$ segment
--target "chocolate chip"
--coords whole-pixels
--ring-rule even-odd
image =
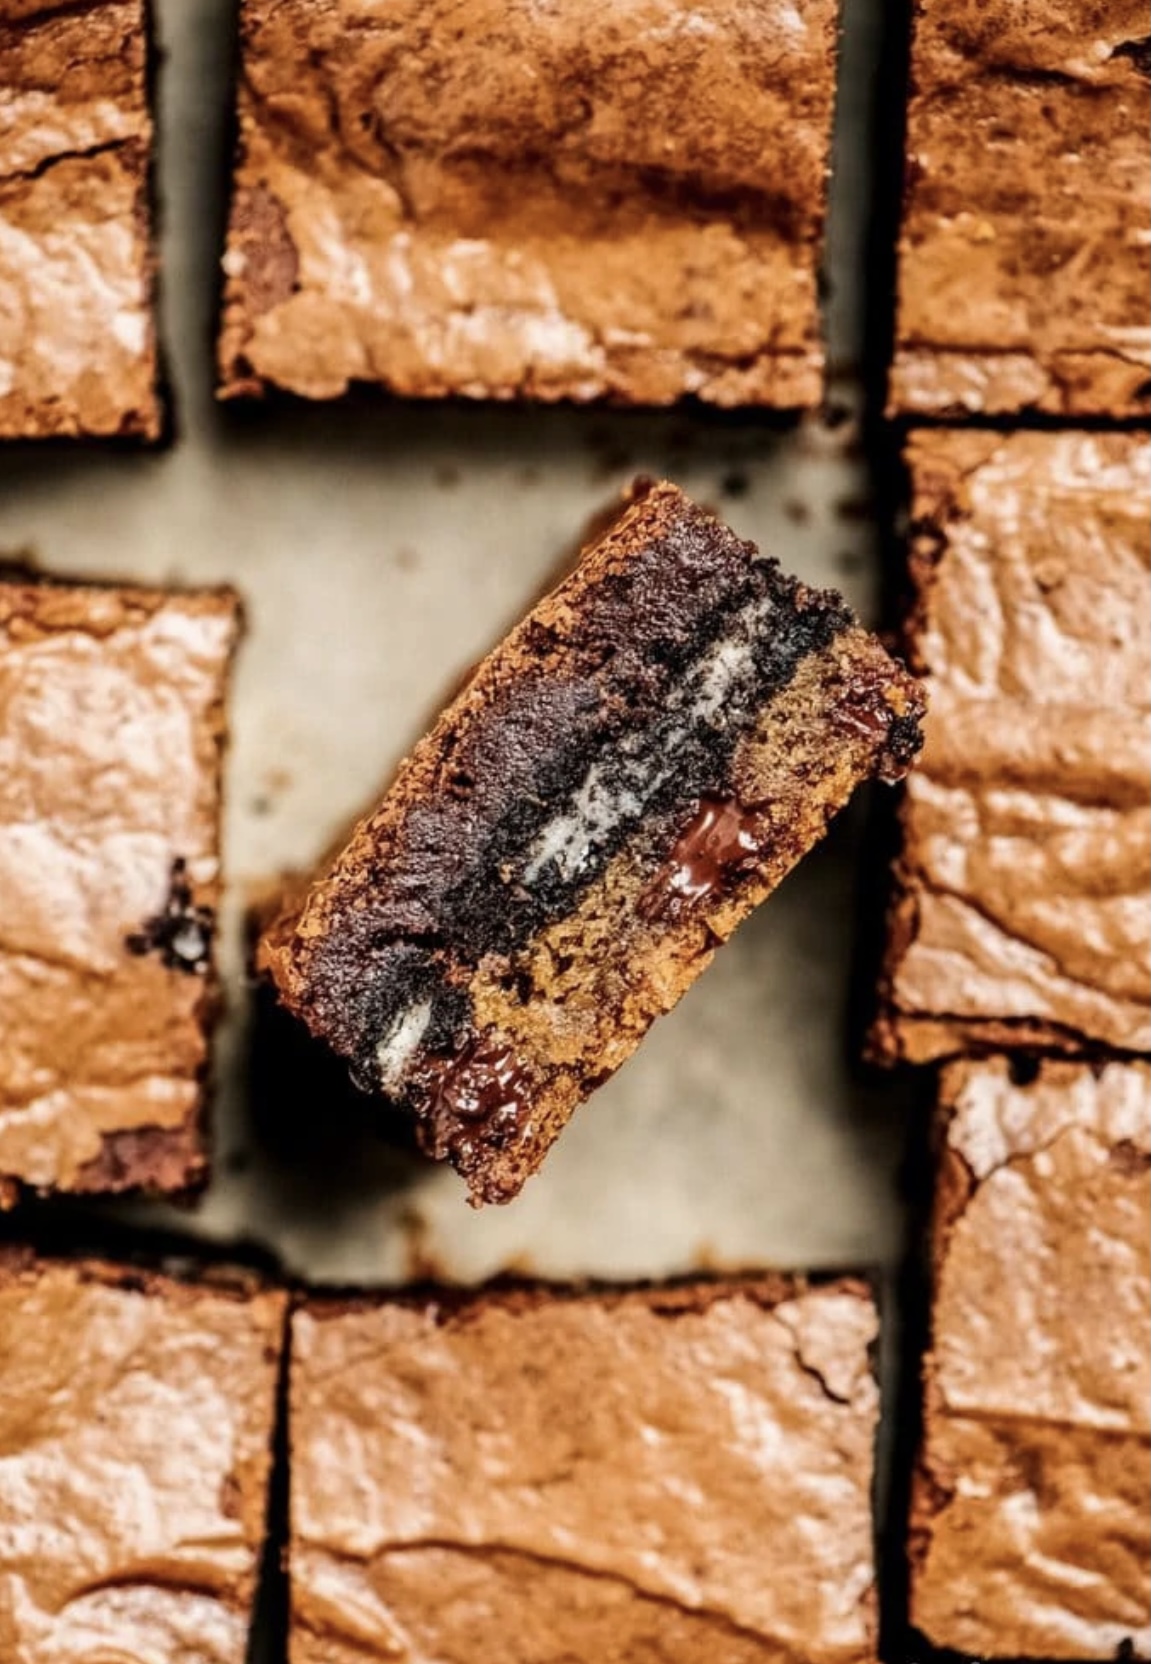
[[[215,918],[213,910],[195,903],[187,874],[187,862],[182,858],[176,858],[172,865],[168,895],[162,912],[144,921],[140,931],[125,937],[126,950],[138,957],[157,952],[166,968],[197,976],[206,974],[210,964]]]

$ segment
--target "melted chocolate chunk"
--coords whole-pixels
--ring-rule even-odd
[[[137,956],[157,952],[166,968],[197,976],[205,975],[209,968],[215,924],[214,910],[194,903],[191,887],[187,877],[187,863],[181,856],[173,860],[168,896],[162,912],[145,921],[140,931],[125,937],[126,949]]]
[[[501,1148],[520,1132],[530,1111],[531,1079],[511,1047],[481,1035],[470,1042],[454,1059],[428,1059],[424,1082],[430,1098],[427,1122],[435,1153],[466,1163],[473,1154],[476,1135],[486,1144]]]
[[[722,892],[736,875],[754,862],[759,847],[753,812],[734,800],[703,797],[672,847],[667,861],[645,894],[645,911],[650,915],[696,903]]]

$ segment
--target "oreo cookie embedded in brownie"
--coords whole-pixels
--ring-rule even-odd
[[[535,1664],[563,1660],[675,1660],[679,1664],[871,1664],[875,1657],[875,1574],[870,1494],[879,1395],[869,1367],[877,1315],[866,1285],[846,1279],[814,1286],[779,1276],[628,1290],[493,1289],[308,1305],[293,1314],[290,1417],[292,1664],[373,1657]]]
[[[266,1526],[278,1379],[285,1335],[286,1297],[244,1279],[192,1282],[89,1261],[44,1261],[12,1249],[0,1251],[0,1653],[6,1664],[61,1664],[65,1660],[180,1660],[244,1664]]]
[[[150,198],[153,134],[148,95],[148,6],[145,0],[98,0],[65,5],[43,0],[0,0],[0,320],[0,439],[131,436],[155,440],[161,428],[153,297],[154,256]]]
[[[356,0],[340,6],[309,0],[243,0],[235,188],[224,265],[226,281],[219,355],[223,397],[282,392],[323,400],[368,383],[404,396],[596,400],[663,406],[687,395],[724,406],[813,407],[824,382],[818,280],[834,103],[838,0],[610,0]]]
[[[204,1104],[210,1030],[217,1003],[213,940],[220,885],[220,807],[227,676],[240,621],[237,598],[229,591],[176,592],[19,580],[0,582],[0,1206],[25,1188],[43,1193],[137,1189],[179,1193],[201,1184],[207,1169]]]
[[[928,1640],[962,1658],[1151,1659],[1151,1529],[1147,1508],[1151,1447],[1151,1275],[1148,1222],[1151,1205],[1151,1073],[1146,1064],[1088,1066],[1047,1063],[1029,1084],[1016,1084],[1006,1059],[951,1065],[943,1074],[933,1266],[932,1336],[925,1369],[925,1424],[911,1517],[911,1618]]]
[[[896,347],[889,402],[892,414],[950,416],[1040,411],[1065,416],[1135,416],[1151,412],[1151,327],[1146,299],[1151,282],[1151,155],[1149,151],[1148,8],[1138,0],[916,0]]]
[[[932,698],[926,749],[901,805],[903,846],[897,869],[881,1012],[872,1043],[880,1058],[921,1061],[971,1050],[1030,1045],[1063,1052],[1151,1050],[1151,637],[1148,525],[1151,520],[1151,440],[1139,434],[923,430],[908,445],[913,491],[912,575],[916,598],[905,635],[909,659],[924,676]]]
[[[902,775],[919,748],[922,699],[914,681],[854,619],[840,598],[797,583],[670,484],[637,487],[633,501],[566,578],[481,665],[340,852],[264,936],[258,956],[289,1008],[350,1062],[361,1085],[400,1102],[413,1116],[422,1148],[458,1167],[476,1201],[506,1201],[536,1168],[576,1106],[632,1053],[652,1021],[677,1002],[728,934],[803,855],[864,777]]]

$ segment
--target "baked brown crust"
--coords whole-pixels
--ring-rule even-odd
[[[808,590],[670,485],[643,485],[564,581],[488,657],[401,768],[379,804],[264,934],[258,958],[288,1008],[351,1064],[362,1087],[406,1109],[425,1151],[458,1167],[475,1201],[507,1201],[536,1169],[574,1111],[638,1046],[651,1023],[675,1004],[731,933],[814,843],[863,778],[903,773],[919,748],[920,690],[834,594]]]
[[[1066,416],[1134,416],[1151,410],[1151,161],[1146,140],[1151,110],[1148,77],[1148,14],[1139,0],[917,0],[908,127],[907,181],[901,242],[896,354],[889,399],[891,414],[948,416],[1039,411]]]
[[[1103,1047],[1139,1053],[1151,1050],[1151,925],[1145,900],[1151,877],[1151,597],[1147,527],[1151,511],[1151,441],[1139,434],[935,432],[914,434],[907,451],[913,486],[911,573],[915,597],[904,641],[910,663],[926,680],[931,699],[923,758],[906,788],[880,1020],[872,1040],[877,1057],[921,1061],[969,1050],[1031,1045],[1070,1054]]]
[[[816,284],[833,116],[836,0],[714,0],[705,8],[673,0],[572,0],[546,7],[529,0],[243,0],[238,152],[219,354],[221,395],[232,398],[276,389],[307,398],[335,398],[355,383],[378,384],[404,396],[594,400],[661,406],[688,394],[719,405],[814,406],[823,392]]]
[[[554,1293],[544,1290],[304,1308],[294,1314],[290,1429],[292,1664],[363,1664],[396,1656],[520,1660],[673,1658],[751,1664],[801,1657],[813,1664],[862,1664],[875,1658],[874,1570],[869,1495],[878,1398],[868,1359],[877,1321],[867,1288],[848,1280],[816,1287],[780,1277],[621,1292]]]
[[[42,1262],[25,1253],[0,1250],[0,1464],[0,1513],[4,1598],[0,1603],[0,1655],[19,1664],[59,1664],[64,1658],[201,1659],[212,1664],[242,1664],[264,1537],[277,1386],[284,1339],[286,1297],[251,1285],[193,1284],[90,1262]]]
[[[153,295],[156,263],[151,234],[150,178],[153,131],[147,91],[148,8],[145,0],[92,0],[88,5],[52,5],[26,0],[0,0],[0,80],[6,92],[0,112],[0,438],[159,436],[161,427]]]
[[[38,1191],[189,1190],[203,1181],[207,1168],[203,1106],[210,1029],[218,999],[211,940],[220,894],[220,808],[226,677],[239,626],[238,601],[230,590],[184,593],[24,581],[0,582],[0,892],[4,897],[0,944],[0,1198],[11,1202],[22,1187]]]
[[[1151,1204],[1151,1072],[1145,1064],[1110,1064],[1096,1072],[1084,1066],[1049,1062],[1031,1085],[1014,1085],[1006,1060],[949,1065],[941,1085],[940,1162],[933,1243],[932,1347],[925,1364],[925,1429],[914,1489],[911,1530],[911,1620],[933,1644],[978,1657],[1104,1659],[1151,1656],[1151,1529],[1146,1511],[1151,1381],[1151,1274],[1147,1220]]]

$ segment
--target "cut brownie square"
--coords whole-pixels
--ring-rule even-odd
[[[653,1020],[676,1003],[735,927],[824,832],[829,819],[867,775],[902,773],[919,747],[920,692],[910,678],[856,622],[838,595],[810,591],[669,485],[644,486],[573,571],[485,660],[342,850],[264,936],[259,957],[287,1005],[353,1065],[363,1089],[381,1092],[410,1111],[425,1151],[456,1164],[476,1200],[506,1201],[536,1168],[574,1109],[632,1053]]]
[[[240,1282],[196,1285],[90,1262],[45,1262],[11,1249],[0,1252],[0,1654],[8,1664],[62,1664],[66,1661],[244,1664],[259,1561],[264,1540],[279,1370],[284,1341],[285,1296]]]
[[[868,1363],[877,1317],[865,1285],[764,1278],[615,1292],[532,1289],[314,1305],[293,1315],[291,1411],[291,1664],[344,1664],[368,1656],[539,1664],[563,1660],[676,1660],[678,1664],[862,1664],[875,1658],[874,1570],[870,1494],[878,1395]]]
[[[1033,1045],[1072,1053],[1102,1046],[1141,1052],[1151,1048],[1151,613],[1151,441],[1135,434],[932,432],[916,434],[907,452],[914,487],[912,569],[916,598],[907,637],[908,658],[926,676],[932,704],[923,763],[907,786],[881,1018],[873,1040],[880,1056],[920,1061],[970,1049]]]
[[[206,1173],[203,1085],[217,994],[212,945],[220,885],[220,801],[226,679],[239,621],[238,599],[229,591],[187,593],[0,580],[0,1202],[12,1201],[21,1187],[46,1192],[145,1189],[177,1193],[197,1186]]]
[[[1033,410],[1068,415],[1136,415],[1151,410],[1151,153],[1149,149],[1148,10],[1142,0],[916,0],[895,366],[889,395],[892,413],[949,415]]]
[[[219,357],[223,397],[282,391],[316,400],[339,396],[352,384],[376,384],[404,396],[596,400],[661,406],[689,394],[718,405],[813,406],[823,394],[817,284],[832,124],[837,0],[712,0],[705,14],[676,0],[566,0],[560,7],[531,0],[357,0],[339,7],[310,0],[243,0],[238,146]]]
[[[67,5],[41,0],[0,0],[0,299],[0,439],[58,436],[158,438],[161,428],[153,299],[155,259],[151,232],[150,179],[153,134],[148,95],[148,8],[144,0],[99,0]]]
[[[1151,1523],[1147,1514],[1151,1456],[1151,1277],[1148,1218],[1151,1207],[1151,1072],[1145,1064],[1045,1065],[1030,1085],[1015,1084],[1006,1060],[950,1065],[942,1078],[941,1155],[933,1243],[932,1345],[925,1367],[925,1427],[911,1515],[912,1622],[934,1643],[970,1658],[1151,1658]]]

